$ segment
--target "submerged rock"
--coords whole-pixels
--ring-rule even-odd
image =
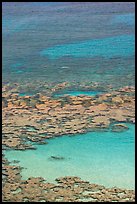
[[[115,132],[119,132],[127,130],[129,128],[124,124],[123,124],[119,123],[121,124],[116,124],[112,127],[112,131]]]
[[[60,156],[52,156],[49,158],[57,160],[61,160],[66,159],[64,157]]]

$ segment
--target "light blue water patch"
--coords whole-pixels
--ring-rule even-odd
[[[19,74],[24,72],[25,71],[19,70],[17,70],[16,73]]]
[[[120,23],[130,25],[134,25],[135,23],[135,14],[134,13],[131,13],[127,14],[123,14],[119,15],[121,14],[114,16],[114,17],[112,21],[114,23]]]
[[[33,93],[27,92],[23,92],[25,93],[19,93],[19,96],[33,96]]]
[[[18,74],[24,73],[24,67],[23,63],[17,62],[19,63],[15,63],[10,66],[12,71],[16,72]]]
[[[101,91],[73,91],[69,90],[71,91],[66,91],[58,92],[53,94],[54,97],[58,97],[66,95],[73,96],[78,96],[82,95],[91,96],[95,96],[99,94],[103,94],[102,93]]]
[[[37,130],[35,127],[31,126],[28,126],[24,127],[24,129],[30,132],[36,132]]]
[[[13,17],[8,17],[2,20],[2,30],[3,34],[9,34],[17,32],[20,32],[24,30],[28,29],[29,24],[30,26],[31,18],[24,17],[23,16],[21,20],[21,18],[16,18],[12,16]]]
[[[23,66],[23,64],[19,62],[19,63],[12,64],[11,67],[12,68],[18,68]]]
[[[134,189],[135,181],[135,127],[133,124],[128,124],[129,129],[126,131],[118,133],[114,132],[91,132],[82,134],[78,134],[74,136],[66,136],[48,140],[48,145],[36,145],[37,150],[15,151],[16,150],[6,151],[5,156],[11,161],[15,160],[19,160],[21,166],[27,169],[23,169],[21,174],[23,179],[34,176],[34,177],[41,176],[46,179],[50,182],[54,182],[54,179],[61,176],[78,176],[84,179],[93,183],[103,184],[107,187],[117,186],[118,187],[130,189]],[[65,159],[51,159],[51,156],[54,156],[63,158]]]
[[[30,30],[35,28],[38,23],[37,18],[37,16],[31,17],[33,16],[20,15],[22,16],[17,17],[12,15],[6,16],[3,15],[2,24],[2,30],[3,34],[13,34],[25,31],[26,30],[30,31]]]
[[[93,57],[100,56],[108,58],[112,57],[121,56],[123,57],[130,56],[134,55],[134,49],[135,39],[134,35],[120,35],[122,36],[110,37],[111,38],[95,39],[86,41],[78,43],[74,43],[70,44],[59,45],[52,47],[46,49],[40,52],[40,55],[49,57],[51,59],[57,59],[65,56],[82,57]]]
[[[9,72],[19,74],[23,73],[24,75],[26,72],[29,73],[32,71],[31,68],[27,67],[26,64],[27,63],[21,62],[16,62],[18,63],[11,64],[9,68]]]

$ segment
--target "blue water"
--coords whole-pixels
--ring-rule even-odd
[[[126,131],[118,133],[114,132],[91,132],[82,134],[78,134],[74,136],[66,136],[48,140],[48,145],[36,145],[37,150],[15,151],[14,150],[5,152],[7,158],[11,161],[15,160],[19,160],[21,166],[26,168],[22,170],[22,178],[25,179],[32,176],[41,176],[45,178],[50,182],[55,182],[54,179],[61,176],[78,176],[93,183],[103,184],[108,187],[116,186],[121,188],[134,189],[135,179],[135,137],[135,126],[132,124],[128,124],[129,129]],[[64,157],[64,160],[56,160],[49,158],[52,156],[59,156]]]
[[[73,81],[80,82],[87,81],[100,82],[104,84],[111,84],[114,86],[119,87],[129,85],[134,85],[134,80],[133,80],[135,72],[134,58],[135,18],[135,4],[132,2],[119,3],[113,2],[72,2],[26,2],[3,2],[2,7],[2,38],[3,64],[2,68],[3,72],[3,81],[16,82],[22,82],[26,83],[30,82],[37,87],[39,83],[35,83],[35,80],[58,83],[66,81]],[[68,69],[62,69],[62,67],[66,67],[67,65]]]
[[[135,85],[135,53],[134,49],[135,39],[135,3],[133,2],[99,2],[2,2],[2,9],[2,77],[3,83],[19,83],[20,97],[35,92],[43,92],[41,82],[52,84],[60,83],[66,81],[80,84],[84,82],[96,82],[101,83],[103,87],[110,85],[117,88],[125,86]],[[115,185],[121,187],[134,188],[134,125],[129,125],[130,129],[122,133],[102,132],[94,132],[72,137],[67,136],[50,140],[48,145],[37,146],[38,150],[16,151],[7,151],[6,155],[10,160],[19,159],[21,165],[27,168],[22,171],[23,179],[32,176],[43,176],[49,181],[53,181],[56,177],[68,175],[75,175],[92,182],[103,184],[107,186],[111,186]],[[48,159],[52,155],[57,155],[64,156],[65,160],[55,161]],[[72,90],[70,94],[77,95],[82,92]],[[84,94],[90,94],[85,91]]]
[[[108,38],[99,39],[95,39],[88,41],[77,43],[68,44],[64,45],[59,45],[49,48],[46,49],[41,52],[41,55],[46,56],[47,56],[51,59],[56,59],[64,56],[83,57],[87,58],[90,57],[97,57],[99,56],[107,58],[123,56],[123,57],[130,56],[134,55],[135,49],[134,51],[134,46],[135,42],[134,35],[122,35],[124,36],[119,36]]]
[[[32,96],[34,94],[32,93],[31,93],[27,92],[29,93],[26,92],[24,93],[19,93],[19,96]]]
[[[68,91],[64,91],[60,92],[62,91],[53,94],[54,97],[58,97],[66,95],[73,96],[78,96],[82,95],[91,96],[95,96],[99,94],[100,94],[104,93],[100,91],[78,91],[74,90],[76,91],[70,90]]]
[[[131,14],[129,13],[130,14],[126,14],[120,15],[120,14],[115,16],[113,20],[113,23],[121,24],[124,23],[128,25],[135,25],[135,16],[132,12]]]

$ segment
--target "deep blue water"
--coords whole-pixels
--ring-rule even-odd
[[[93,81],[102,82],[107,84],[111,84],[115,86],[134,85],[134,69],[135,71],[134,60],[135,14],[134,8],[135,6],[133,2],[118,3],[114,2],[105,3],[101,2],[40,2],[18,2],[20,3],[13,2],[9,3],[5,2],[2,7],[2,29],[3,73],[3,81],[20,81],[18,82],[30,81],[34,84],[33,79],[52,82],[73,81]],[[69,69],[63,69],[66,65]]]

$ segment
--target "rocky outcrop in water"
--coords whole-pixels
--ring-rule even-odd
[[[50,159],[59,160],[64,160],[65,158],[61,156],[51,156]]]

